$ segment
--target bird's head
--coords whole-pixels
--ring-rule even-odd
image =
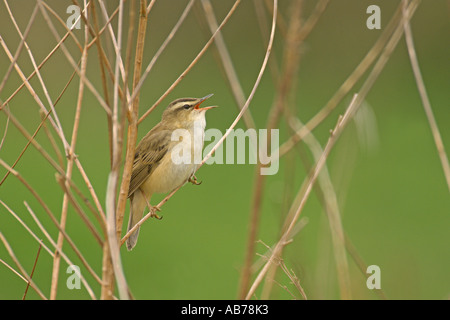
[[[164,112],[162,116],[162,121],[168,121],[176,123],[181,126],[185,127],[194,122],[200,120],[204,119],[206,111],[210,109],[217,107],[213,106],[204,107],[200,108],[200,106],[206,99],[210,98],[214,94],[210,94],[206,96],[201,98],[181,98],[174,101],[170,103]]]

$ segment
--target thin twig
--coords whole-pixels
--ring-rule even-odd
[[[73,181],[66,176],[64,171],[58,164],[33,137],[36,135],[39,128],[38,128],[33,136],[30,135],[23,126],[7,108],[2,108],[3,112],[5,112],[12,122],[21,133],[36,149],[50,164],[64,179],[68,181],[78,194],[86,201],[86,198],[82,194],[73,182]],[[99,200],[91,183],[83,168],[79,162],[77,157],[75,158],[75,163],[90,193],[96,207],[98,214],[95,215],[103,225],[106,225],[104,212]],[[9,174],[14,171],[8,169],[2,182]]]
[[[345,235],[345,245],[348,252],[364,277],[367,278],[367,270],[368,266],[363,260],[347,235],[346,233]],[[387,297],[383,289],[377,289],[376,290],[372,290],[379,296],[379,298],[383,300],[387,300]]]
[[[14,252],[6,239],[0,231],[0,239],[3,243],[7,251],[22,274],[23,276],[30,285],[43,300],[48,300],[31,278],[24,269],[15,255]]]
[[[279,148],[278,154],[281,157],[290,151],[295,145],[297,143],[303,139],[305,135],[314,130],[338,105],[365,73],[377,58],[390,38],[393,32],[398,25],[398,20],[401,15],[401,5],[399,5],[396,11],[384,29],[383,27],[383,32],[366,55],[346,80],[342,84],[340,87],[332,97],[320,111],[315,115],[298,131],[283,143]]]
[[[58,221],[48,206],[39,195],[35,190],[17,171],[13,169],[8,165],[0,158],[0,164],[7,170],[11,172],[31,193],[39,203],[50,218],[54,224],[63,235],[65,239],[74,251],[77,256],[78,256],[80,260],[87,269],[93,276],[98,283],[102,283],[100,279],[93,269],[89,264],[75,244],[65,231],[65,230],[61,228]]]
[[[5,84],[9,77],[12,70],[15,65],[20,54],[24,46],[26,46],[26,42],[25,40],[27,37],[32,25],[33,25],[36,15],[38,7],[35,5],[27,26],[23,35],[20,32],[17,25],[13,14],[12,13],[6,0],[4,0],[5,5],[7,9],[9,15],[12,21],[19,33],[21,37],[21,40],[15,54],[13,59],[12,59],[7,71],[4,76],[2,81],[0,84],[0,91],[1,93],[3,89]]]
[[[120,239],[126,203],[134,158],[137,139],[138,127],[139,99],[139,94],[133,101],[130,112],[130,118],[131,120],[128,126],[126,152],[125,161],[120,188],[119,196],[116,215],[116,228],[117,238]],[[133,84],[133,93],[136,89],[136,87],[141,79],[141,73],[145,39],[147,20],[146,7],[146,1],[141,1],[140,10],[140,14],[136,47],[134,71]]]
[[[25,40],[24,36],[21,32],[13,16],[11,16],[14,25],[20,37],[23,42],[32,64],[36,73],[38,79],[51,110],[52,110],[52,115],[50,115],[50,120],[55,119],[51,122],[55,129],[57,134],[61,136],[61,139],[64,143],[65,139],[64,134],[61,123],[58,116],[56,112],[55,106],[51,98],[46,85],[42,77],[30,48]],[[47,112],[44,106],[43,111]],[[37,11],[38,6],[36,6]],[[64,146],[67,147],[67,145]]]
[[[110,106],[108,85],[106,76],[106,72],[105,68],[108,63],[104,52],[100,39],[100,33],[98,25],[96,7],[95,2],[92,2],[91,8],[92,12],[91,12],[93,23],[93,27],[95,34],[95,39],[94,43],[96,43],[99,62],[101,79],[102,81],[103,93],[105,101],[108,106]],[[107,122],[108,126],[108,133],[109,140],[108,138],[110,153],[111,165],[112,167],[112,141],[111,136],[112,136],[111,132],[112,128],[112,120],[110,116],[106,115]],[[88,46],[89,49],[89,43]]]
[[[44,112],[48,112],[43,103],[27,79],[19,66],[16,62],[14,64],[14,58],[4,40],[3,40],[0,35],[0,42],[3,48],[9,59],[13,64],[16,71],[21,78],[22,80],[25,84],[30,93],[42,111],[43,110]],[[52,119],[50,117],[50,121],[52,125],[53,126],[54,126],[56,131],[58,131],[58,129],[56,125]]]
[[[300,215],[311,192],[313,186],[328,157],[328,155],[343,131],[358,109],[370,90],[383,69],[401,37],[403,29],[403,19],[411,19],[418,5],[419,0],[413,0],[409,7],[408,14],[402,18],[398,19],[396,28],[368,77],[362,86],[359,94],[355,95],[345,113],[344,116],[340,117],[335,127],[332,131],[321,157],[316,163],[307,181],[307,187],[296,212],[290,224],[277,243],[274,249],[274,254],[278,254],[283,248],[286,242],[291,238],[290,233]],[[271,259],[264,266],[256,278],[247,294],[246,299],[250,299],[261,282],[271,265]]]
[[[59,165],[45,150],[34,138],[43,122],[39,126],[33,135],[30,135],[16,117],[8,110],[4,107],[3,112],[9,117],[11,121],[21,133],[28,141],[26,145],[15,161],[11,168],[14,168],[18,162],[29,145],[31,143],[42,156],[45,159],[60,173],[64,174],[63,169]],[[3,178],[0,182],[0,187],[9,175],[11,171],[7,171]]]
[[[197,170],[205,163],[220,146],[231,132],[232,130],[237,124],[249,106],[258,87],[267,65],[267,64],[272,48],[275,31],[275,23],[273,23],[272,26],[271,36],[260,71],[250,94],[240,112],[237,116],[224,135],[205,157],[203,159]],[[152,216],[152,211],[150,211],[130,230],[127,233],[121,240],[121,245],[125,243],[126,239],[146,220]],[[160,202],[155,208],[160,209],[162,205],[163,205],[183,186],[180,186],[175,189]],[[277,3],[277,0],[273,1]]]
[[[140,77],[140,81],[134,85],[133,93],[138,86],[138,90],[143,82],[142,78],[143,79],[147,78],[148,75],[152,69],[156,62],[163,52],[171,40],[172,40],[176,33],[180,28],[185,19],[190,11],[193,4],[195,0],[191,0],[187,5],[183,12],[169,34],[168,35],[161,46],[159,48],[146,68],[144,72]],[[144,119],[141,117],[138,122],[138,124]],[[135,98],[131,97],[131,99]]]
[[[10,117],[11,116],[7,115],[7,118],[4,130],[3,136],[0,142],[0,150],[2,149],[4,142],[5,141],[9,126]],[[3,182],[0,182],[0,186],[2,183]]]
[[[414,45],[411,27],[409,21],[405,18],[404,23],[405,38],[412,68],[422,103],[433,137],[440,160],[449,191],[450,191],[450,166],[441,135],[430,103],[420,69],[419,64]],[[402,2],[403,6],[403,14],[407,15],[406,9],[407,1],[403,0]]]
[[[283,53],[283,70],[277,88],[277,94],[274,102],[269,112],[266,128],[269,133],[278,126],[279,120],[284,109],[287,104],[288,96],[294,82],[294,77],[297,73],[300,59],[300,52],[299,48],[301,44],[300,40],[298,36],[301,29],[300,17],[302,5],[302,0],[298,0],[292,3],[290,21],[286,37],[286,41],[285,49]],[[251,267],[255,252],[255,246],[259,225],[263,195],[265,184],[266,176],[261,173],[262,164],[259,160],[254,172],[254,188],[252,198],[252,205],[249,220],[249,228],[245,258],[241,276],[239,294],[239,299],[244,299],[249,285],[251,274]],[[267,141],[267,150],[271,150],[271,134],[269,134]]]
[[[65,176],[71,180],[75,156],[75,151],[78,134],[81,111],[83,97],[84,95],[84,82],[80,80],[79,84],[77,101],[71,140],[70,146],[66,151],[66,155],[68,158],[66,172]],[[64,192],[60,224],[61,228],[65,229],[67,217],[68,207],[70,201],[69,191],[70,193],[70,184],[64,180],[58,180],[64,184],[63,189],[68,192]],[[53,262],[52,278],[50,299],[56,299],[56,295],[58,283],[60,260],[60,256],[56,250]],[[85,27],[85,45],[82,53],[80,69],[81,69],[81,77],[84,77],[86,73],[87,61],[88,56],[87,51],[88,36],[87,27]],[[62,248],[64,237],[61,232],[59,233],[57,243],[58,248]],[[101,244],[101,239],[97,233],[93,232],[93,234]],[[93,226],[91,225],[83,219],[91,229],[91,231],[94,231]],[[52,111],[56,117],[55,111],[53,106]],[[39,79],[40,77],[39,71],[36,68]],[[49,97],[49,103],[53,105],[50,99]],[[80,210],[81,217],[84,217]],[[73,206],[77,209],[77,205]],[[59,128],[62,132],[62,127]]]
[[[275,256],[270,256],[271,251],[272,253],[272,248],[271,248],[266,244],[262,241],[261,240],[257,242],[259,242],[265,246],[268,250],[269,256],[268,254],[259,256],[267,261],[269,258],[273,259],[274,264],[280,267],[282,270],[291,281],[291,282],[297,289],[302,296],[304,300],[307,300],[307,297],[303,287],[302,287],[298,278],[293,271],[288,269],[284,261],[281,257],[282,256],[273,257]],[[287,288],[286,286],[283,286],[279,285],[286,290],[296,299],[297,299]],[[272,277],[271,282],[276,282]]]
[[[349,115],[357,108],[356,101],[357,95],[355,95],[344,116],[339,118],[338,122],[331,134],[324,151],[314,167],[310,176],[309,174],[307,187],[297,210],[288,227],[274,247],[272,255],[259,273],[249,290],[246,296],[246,299],[250,299],[253,295],[256,289],[262,280],[267,271],[273,262],[272,257],[278,256],[286,244],[292,237],[290,234],[297,221],[315,182],[321,170],[325,163],[330,151],[347,123]]]
[[[16,270],[6,262],[2,259],[0,259],[0,263],[2,263],[4,265],[16,275],[25,282],[27,282],[27,279],[20,274],[21,273]]]
[[[107,239],[103,249],[103,281],[101,299],[112,299],[114,291],[114,276],[117,282],[120,299],[129,299],[128,288],[122,266],[120,255],[119,239],[116,233],[116,200],[117,188],[119,184],[119,173],[122,151],[122,140],[120,127],[122,122],[119,118],[119,80],[120,68],[124,66],[121,57],[123,22],[124,4],[122,0],[119,5],[117,43],[115,47],[116,56],[115,65],[114,98],[113,102],[112,125],[112,142],[113,152],[112,167],[108,177],[106,196]],[[145,8],[146,0],[141,0],[141,8]],[[122,112],[122,117],[126,117],[126,113]],[[140,40],[138,35],[138,41]],[[143,45],[143,41],[140,45]]]
[[[225,42],[221,32],[217,34],[215,39],[215,43],[221,59],[221,62],[223,66],[234,97],[237,105],[240,109],[244,106],[246,98],[241,85],[229,53]],[[202,4],[206,15],[206,19],[210,28],[211,32],[218,29],[218,25],[210,0],[202,0]],[[243,116],[245,124],[247,128],[256,128],[255,122],[249,110]]]
[[[189,65],[164,93],[153,105],[153,106],[146,111],[139,119],[138,124],[139,124],[158,106],[161,102],[181,81],[199,60],[203,55],[212,43],[217,35],[226,23],[227,23],[241,1],[242,0],[236,0],[234,4],[215,32],[197,55],[192,61]],[[145,73],[141,78],[138,84],[135,89],[131,98],[131,102],[135,99],[144,82],[146,78]]]
[[[41,231],[51,244],[55,250],[57,250],[61,256],[65,261],[68,265],[74,265],[74,264],[67,256],[63,251],[63,250],[57,247],[56,243],[51,237],[38,218],[34,212],[26,201],[24,201],[24,204],[34,221]],[[82,273],[80,275],[80,279],[92,299],[96,300],[96,297],[92,289],[87,282]],[[50,249],[46,249],[49,254],[50,254],[53,258],[54,254]],[[45,245],[44,248],[46,248]]]
[[[80,78],[95,97],[99,103],[106,113],[106,114],[111,115],[111,111],[109,107],[90,81],[81,72],[70,53],[70,52],[66,47],[64,43],[61,43],[60,49],[62,50],[68,61],[72,67],[80,77]],[[60,42],[61,38],[47,13],[44,5],[43,4],[42,0],[38,0],[38,3],[43,16],[48,25],[56,40]]]
[[[79,215],[82,220],[96,241],[101,247],[103,244],[103,240],[99,233],[86,214],[76,200],[71,189],[67,187],[70,184],[69,181],[64,179],[62,175],[56,174],[56,179],[61,188],[67,197],[68,200],[72,206]],[[105,228],[102,223],[102,228]]]
[[[22,300],[25,300],[28,290],[31,281],[34,274],[35,269],[37,264],[38,259],[40,255],[41,247],[42,249],[42,245],[43,244],[39,243],[38,251],[35,259],[33,267],[31,272],[30,277],[27,283],[27,284]]]
[[[95,36],[89,44],[88,47],[89,48],[93,45],[99,40],[101,35],[105,32],[106,28],[111,28],[111,22],[115,17],[117,14],[119,10],[119,6],[115,9],[113,13],[108,18],[104,2],[101,0],[98,2],[100,3],[102,7],[103,13],[105,16],[105,24],[98,32],[97,31]],[[95,28],[95,21],[94,23],[94,30]],[[95,17],[94,20],[96,19]]]
[[[41,243],[45,250],[53,257],[54,254],[53,253],[48,247],[43,244],[41,239],[37,236],[35,232],[33,232],[29,226],[17,215],[14,211],[1,200],[0,199],[0,204],[2,204],[5,209],[17,220],[38,243]]]
[[[38,66],[37,70],[40,70],[45,64],[53,55],[57,50],[59,48],[60,44],[66,40],[69,35],[69,33],[67,33],[50,52],[42,61]],[[5,101],[0,107],[0,111],[2,109],[4,105],[10,102],[17,94],[26,84],[26,82],[22,82],[22,83]],[[26,78],[27,82],[31,80],[36,73],[36,70],[33,70],[30,75]],[[0,40],[1,42],[1,38],[0,36]],[[56,106],[56,102],[55,100],[55,104]]]
[[[81,54],[82,50],[83,52],[83,47],[77,37],[75,33],[67,26],[66,21],[64,21],[54,9],[50,7],[50,5],[46,2],[42,2],[42,4],[57,20],[62,27],[66,30],[66,34],[63,38],[70,35],[71,38],[75,43]],[[75,24],[84,16],[81,13],[80,16],[75,19],[74,24]],[[82,9],[82,13],[85,9],[81,8]]]
[[[351,286],[349,272],[349,268],[345,248],[345,234],[342,223],[340,210],[339,209],[336,193],[330,177],[326,163],[322,169],[318,177],[318,186],[323,197],[324,202],[323,206],[328,218],[330,228],[333,247],[333,251],[335,259],[341,298],[346,300],[351,299]],[[313,134],[305,136],[304,141],[308,146],[312,153],[315,161],[318,162],[323,152],[320,144],[314,136]],[[295,131],[299,127],[303,125],[300,121],[293,122],[298,119],[293,118],[290,122],[293,127],[295,124]]]

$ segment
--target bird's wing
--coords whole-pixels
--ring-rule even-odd
[[[167,152],[168,150],[171,139],[171,130],[162,130],[158,128],[159,130],[155,127],[147,134],[137,146],[133,166],[128,194],[128,198],[142,185],[159,164],[160,161]]]

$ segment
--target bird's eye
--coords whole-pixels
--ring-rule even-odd
[[[182,107],[185,109],[189,109],[191,106],[188,104],[186,104]]]

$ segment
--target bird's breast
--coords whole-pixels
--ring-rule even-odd
[[[186,134],[181,141],[172,141],[171,147],[147,180],[143,184],[144,191],[148,194],[159,193],[166,193],[171,191],[184,183],[194,174],[202,160],[202,155],[204,139],[204,130],[205,126],[202,122],[188,129]],[[188,156],[184,157],[184,152],[188,152]],[[176,151],[175,155],[171,154]],[[179,160],[183,158],[183,162]]]

